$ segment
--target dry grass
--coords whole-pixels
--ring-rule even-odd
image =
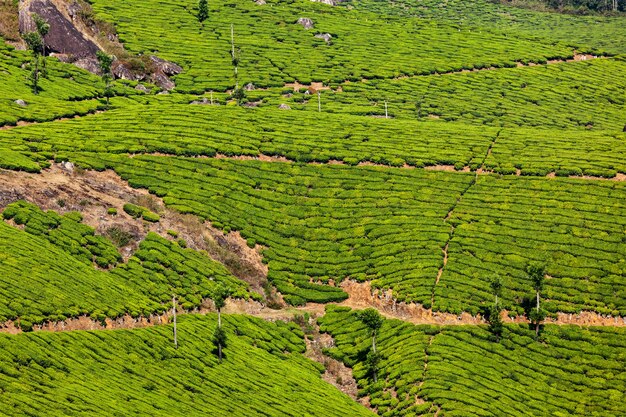
[[[20,41],[18,10],[18,0],[0,0],[0,34],[6,41]]]

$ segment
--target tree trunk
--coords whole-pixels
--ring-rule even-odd
[[[221,309],[218,309],[218,327],[221,328]]]
[[[376,353],[376,340],[375,338],[376,336],[374,332],[372,335],[372,347],[373,353]]]
[[[537,312],[539,312],[540,306],[540,298],[539,291],[537,291],[536,296],[536,306]]]
[[[219,363],[222,363],[222,347],[221,343],[218,343],[218,353]]]
[[[176,300],[174,296],[173,298],[173,317],[174,331],[174,340],[175,348],[177,349],[178,346],[177,341],[177,328],[176,309]]]

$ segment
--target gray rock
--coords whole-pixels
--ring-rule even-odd
[[[310,29],[314,27],[314,22],[309,18],[299,18],[297,22],[297,23],[301,25],[306,29]]]
[[[322,39],[328,44],[330,44],[333,36],[328,33],[322,33],[320,34],[316,34],[315,37],[316,38]]]
[[[169,76],[176,75],[182,72],[183,68],[176,64],[157,57],[153,55],[149,58],[154,64],[157,70],[160,71]]]
[[[200,100],[196,100],[191,102],[190,104],[195,105],[209,105],[211,104],[209,100],[205,97],[204,97]]]
[[[249,83],[243,88],[247,91],[254,91],[255,89],[255,87],[253,83]]]
[[[290,106],[287,106],[289,105],[282,103],[284,104],[281,104],[278,108],[282,110],[291,110]]]
[[[20,32],[25,33],[35,30],[35,26],[31,16],[32,13],[36,13],[50,24],[50,30],[45,39],[47,52],[53,52],[71,55],[78,58],[81,58],[90,56],[95,57],[98,47],[92,42],[84,37],[80,31],[76,28],[50,0],[33,0],[28,7],[20,7],[19,22]]]
[[[135,76],[131,70],[124,64],[120,61],[115,61],[111,68],[113,74],[115,78],[119,79],[130,80],[134,80]]]
[[[77,60],[73,62],[75,66],[79,67],[92,73],[100,75],[101,73],[99,64],[97,60],[98,59],[91,57],[93,58],[82,58]]]
[[[137,90],[146,93],[150,93],[151,90],[146,87],[142,84],[138,84],[135,88]]]
[[[171,90],[175,88],[175,84],[166,74],[161,71],[156,71],[152,76],[151,78],[153,83],[163,89],[163,90],[167,91]]]
[[[317,2],[328,5],[332,6],[336,6],[338,3],[338,1],[334,0],[312,0],[313,2]]]
[[[258,5],[266,5],[266,1],[264,0],[257,0],[254,2]]]
[[[15,104],[16,104],[22,107],[26,107],[27,105],[27,104],[24,100],[20,99],[16,100],[15,99]]]
[[[68,161],[62,161],[60,164],[61,169],[71,174],[74,172],[74,164]]]

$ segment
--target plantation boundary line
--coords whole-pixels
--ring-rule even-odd
[[[275,89],[282,89],[293,88],[294,92],[298,91],[303,88],[316,91],[329,90],[336,92],[342,92],[345,85],[360,83],[365,83],[377,80],[384,80],[391,81],[420,78],[425,77],[450,75],[507,69],[535,67],[566,63],[586,61],[605,58],[609,57],[604,55],[578,54],[575,50],[572,58],[547,60],[546,63],[542,63],[515,61],[516,67],[487,67],[479,68],[454,70],[442,72],[436,72],[425,74],[404,74],[392,77],[376,78],[363,78],[358,81],[343,80],[339,83],[337,88],[333,90],[331,87],[326,85],[322,82],[312,82],[309,84],[303,84],[297,81],[283,84],[281,87],[258,87],[254,90],[261,91],[269,91]],[[203,92],[206,94],[216,90],[210,89]],[[233,90],[228,88],[225,92],[231,94]]]
[[[454,211],[463,197],[469,190],[477,182],[479,173],[484,167],[485,162],[491,153],[492,149],[496,142],[502,130],[499,130],[491,142],[481,162],[481,167],[475,173],[474,177],[465,190],[461,192],[459,196],[444,218],[444,222],[449,223],[450,225],[450,232],[447,240],[442,250],[443,254],[443,258],[442,265],[439,269],[432,289],[431,300],[431,309],[434,305],[435,299],[435,291],[446,266],[448,261],[448,251],[449,245],[454,236],[456,228],[455,224],[448,222],[452,216]]]
[[[254,160],[272,163],[283,163],[313,165],[344,165],[358,167],[370,166],[387,168],[392,169],[421,169],[429,171],[462,172],[466,173],[471,171],[470,167],[466,166],[459,170],[453,165],[430,165],[421,167],[405,164],[401,166],[396,166],[366,161],[360,162],[355,165],[348,164],[341,160],[330,160],[327,162],[299,162],[283,156],[274,156],[260,153],[256,156],[248,155],[238,155],[234,156],[217,153],[213,156],[201,155],[190,156],[175,154],[155,152],[140,153],[128,154],[130,158],[138,156],[150,156],[203,159],[220,159],[250,161]],[[574,175],[559,177],[558,178],[566,178],[586,180],[613,181],[626,182],[626,174],[622,173],[617,173],[615,177],[602,177],[585,175],[579,176]],[[481,175],[497,175],[509,177],[514,176],[526,176],[518,169],[515,174],[499,174],[493,171],[487,170],[484,166],[485,161],[491,152],[495,140],[489,148],[480,168],[475,171],[476,176]],[[530,175],[526,177],[543,178],[557,178],[555,172],[550,172],[544,176]]]

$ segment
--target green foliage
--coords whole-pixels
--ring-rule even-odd
[[[383,323],[383,318],[377,310],[373,308],[368,308],[358,312],[357,315],[360,320],[370,329],[371,333],[375,335],[378,330],[379,330]]]
[[[493,343],[493,336],[485,326],[417,326],[396,320],[385,320],[379,334],[378,345],[382,358],[379,367],[379,380],[375,384],[369,376],[365,352],[369,345],[369,332],[359,319],[357,313],[348,309],[329,306],[324,317],[320,318],[321,330],[330,333],[336,345],[327,352],[352,368],[359,387],[359,395],[368,397],[371,405],[376,407],[379,414],[386,416],[429,415],[428,410],[441,409],[439,415],[468,416],[541,416],[564,415],[585,417],[591,415],[620,415],[626,413],[626,382],[623,377],[626,371],[626,365],[623,358],[626,353],[626,329],[617,327],[590,327],[545,325],[541,344],[534,343],[534,330],[527,325],[504,325],[500,343]]]
[[[0,383],[3,387],[2,414],[41,416],[71,413],[103,417],[128,415],[145,416],[183,415],[196,417],[209,415],[241,417],[254,415],[275,416],[295,415],[354,416],[369,416],[374,415],[322,379],[316,364],[303,356],[305,345],[301,332],[282,322],[271,323],[245,316],[229,316],[225,318],[228,338],[228,354],[221,365],[211,352],[215,346],[210,338],[216,323],[216,315],[203,316],[180,316],[178,323],[179,349],[173,347],[171,325],[132,330],[118,330],[102,332],[44,332],[16,335],[0,334]],[[37,401],[24,401],[37,389]],[[125,398],[119,402],[113,398]],[[242,395],[227,395],[238,392]]]
[[[157,222],[160,220],[160,216],[158,214],[151,212],[148,208],[129,203],[128,203],[123,206],[123,210],[133,218],[140,218],[140,217],[149,222]]]
[[[217,310],[220,311],[225,305],[227,299],[231,294],[231,290],[221,285],[219,285],[215,290],[212,296],[213,301]]]
[[[497,305],[492,305],[489,310],[487,320],[488,318],[489,330],[493,336],[496,342],[498,342],[502,336],[504,325],[501,316],[501,308]]]
[[[545,281],[546,269],[545,265],[533,263],[534,264],[529,264],[526,268],[526,273],[528,274],[528,278],[532,284],[533,289],[538,293],[539,293],[543,290]]]
[[[173,290],[183,309],[198,308],[204,299],[211,298],[219,286],[229,287],[234,298],[248,298],[248,285],[232,276],[225,268],[202,253],[187,249],[150,232],[127,263],[120,263],[121,257],[113,243],[104,237],[95,235],[93,229],[81,223],[79,213],[61,216],[54,212],[43,212],[31,204],[20,202],[8,205],[3,214],[3,218],[25,226],[23,231],[0,222],[0,283],[3,289],[0,293],[0,321],[17,320],[24,327],[50,320],[63,320],[68,317],[88,315],[95,319],[114,318],[127,314],[134,316],[162,313],[168,308]],[[118,245],[128,244],[129,235],[117,228],[111,228],[106,233]]]
[[[208,1],[206,0],[199,0],[198,3],[198,12],[197,17],[200,22],[201,22],[205,21],[208,17],[209,13],[208,8]]]

